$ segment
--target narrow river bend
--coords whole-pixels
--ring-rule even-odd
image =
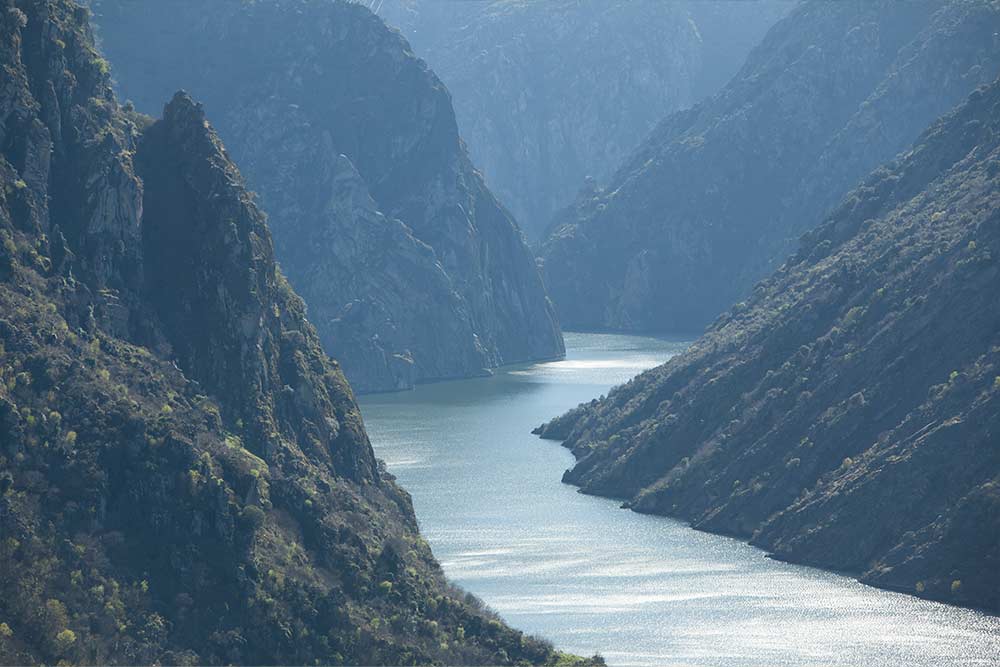
[[[482,599],[515,627],[551,640],[560,649],[586,655],[601,652],[610,665],[1000,665],[1000,618],[863,586],[850,578],[768,559],[763,552],[733,539],[698,532],[677,521],[622,511],[614,501],[582,495],[559,480],[574,459],[566,449],[531,435],[532,427],[679,353],[687,344],[645,337],[600,334],[566,334],[566,360],[500,370],[495,377],[422,386],[411,392],[361,397],[362,411],[376,451],[412,496],[422,530],[450,578]]]

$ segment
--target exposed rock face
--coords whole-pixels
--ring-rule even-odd
[[[194,664],[542,663],[558,659],[551,647],[509,629],[448,585],[418,530],[409,499],[376,462],[350,388],[336,364],[324,354],[301,302],[276,269],[269,230],[199,105],[178,93],[158,122],[119,107],[110,86],[107,63],[93,49],[86,10],[66,0],[19,0],[0,4],[0,438],[0,664]]]
[[[687,353],[539,429],[545,437],[564,439],[580,460],[564,478],[588,492],[625,498],[632,509],[684,517],[697,527],[746,537],[782,558],[855,573],[863,581],[955,603],[1000,608],[1000,308],[1000,81],[975,92],[964,105],[932,126],[909,152],[869,176],[820,227],[807,235],[800,250],[774,276],[758,284],[749,300],[723,315]]]
[[[303,295],[326,350],[341,361],[351,383],[359,392],[407,388],[416,382],[481,375],[502,364],[557,357],[564,353],[560,331],[532,256],[511,216],[499,205],[469,161],[460,141],[448,92],[426,65],[412,55],[406,42],[364,7],[341,2],[171,2],[102,0],[94,3],[101,36],[122,90],[142,110],[152,109],[176,88],[184,87],[200,98],[267,209],[278,256],[291,284]]]
[[[347,157],[342,154],[334,164],[325,219],[331,223],[318,229],[301,231],[309,235],[301,246],[302,254],[296,257],[301,283],[306,289],[311,319],[325,323],[325,341],[330,347],[344,350],[344,372],[363,379],[362,387],[373,389],[406,388],[421,380],[459,377],[500,363],[479,344],[471,314],[430,247],[414,237],[412,231],[400,221],[386,218],[377,208],[361,176]],[[421,351],[419,369],[411,353],[413,349]],[[353,301],[345,302],[343,295],[358,295]]]
[[[720,93],[692,109],[670,115],[599,191],[587,193],[555,220],[553,233],[540,250],[547,285],[565,327],[695,332],[748,293],[756,281],[777,267],[794,249],[795,239],[818,222],[871,169],[905,149],[932,120],[955,105],[976,86],[991,81],[1000,71],[1000,6],[996,2],[804,3],[773,27],[739,73]]]
[[[523,1],[442,2],[437,0],[388,0],[378,3],[379,14],[411,41],[417,54],[428,61],[452,92],[461,135],[468,145],[474,163],[481,168],[489,185],[532,238],[540,238],[555,211],[573,200],[587,176],[605,180],[665,114],[686,107],[717,89],[739,68],[748,51],[792,4],[787,2],[696,2],[543,0]]]

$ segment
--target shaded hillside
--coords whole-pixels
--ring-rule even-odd
[[[447,583],[417,528],[409,498],[376,462],[350,389],[337,365],[324,354],[301,301],[276,269],[269,230],[199,105],[178,93],[157,122],[118,105],[108,80],[108,65],[92,47],[86,10],[66,0],[6,0],[0,7],[0,64],[6,77],[0,89],[0,578],[0,664],[223,664],[552,662],[560,658],[548,645],[511,630]]]
[[[975,91],[966,103],[927,130],[911,150],[869,176],[802,245],[801,249],[772,277],[758,284],[750,298],[721,317],[685,354],[540,428],[543,437],[563,439],[580,460],[563,478],[586,492],[621,497],[635,510],[684,517],[696,527],[746,537],[781,558],[856,573],[865,582],[956,603],[1000,610],[1000,315],[1000,81]]]
[[[304,299],[326,350],[343,364],[348,379],[359,392],[408,388],[417,382],[481,375],[502,364],[562,356],[564,351],[560,332],[532,256],[511,216],[499,205],[469,161],[459,137],[448,91],[400,36],[364,7],[355,4],[309,0],[246,2],[235,0],[173,2],[103,0],[93,2],[100,35],[122,93],[148,113],[176,88],[186,88],[201,100],[268,212],[278,257],[290,281]]]
[[[604,180],[667,113],[688,106],[719,89],[740,66],[749,51],[792,3],[772,0],[756,2],[696,2],[549,0],[488,0],[484,1],[388,0],[376,4],[379,14],[410,41],[418,55],[428,61],[452,92],[460,130],[475,164],[481,168],[490,187],[512,211],[531,239],[539,239],[555,211],[572,201],[588,177]]]
[[[646,331],[699,331],[722,311],[748,295],[755,282],[777,268],[794,249],[797,238],[820,221],[865,174],[909,145],[931,121],[957,104],[977,86],[992,81],[1000,70],[1000,2],[955,0],[950,2],[805,2],[772,28],[741,70],[721,92],[695,108],[669,116],[601,189],[587,193],[555,218],[552,234],[540,250],[546,283],[565,327]]]

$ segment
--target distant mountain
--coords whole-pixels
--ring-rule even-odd
[[[460,130],[475,164],[482,169],[487,182],[532,239],[540,239],[553,214],[575,198],[587,177],[605,180],[666,114],[688,106],[714,92],[731,77],[768,28],[794,4],[786,0],[664,2],[656,0],[485,0],[481,1],[387,0],[372,4],[390,25],[398,27],[420,57],[428,61],[452,92]]]
[[[531,253],[513,219],[497,202],[471,164],[460,141],[448,91],[424,63],[412,55],[406,42],[363,6],[342,2],[220,0],[216,1],[94,0],[95,21],[122,93],[148,112],[175,89],[184,88],[200,98],[269,214],[278,257],[292,285],[304,297],[325,349],[342,363],[349,380],[359,392],[408,388],[418,382],[481,375],[502,364],[557,357],[564,353],[560,331]]]
[[[966,103],[930,127],[907,153],[873,173],[847,197],[776,274],[757,285],[750,298],[721,317],[686,353],[539,429],[545,437],[563,439],[580,460],[564,479],[587,492],[623,498],[632,509],[684,518],[699,528],[745,537],[783,559],[854,573],[864,582],[950,602],[1000,610],[1000,332],[1000,80],[973,93]]]
[[[336,364],[323,353],[300,300],[276,268],[269,229],[199,105],[178,93],[156,121],[119,105],[110,86],[107,63],[92,46],[86,9],[66,0],[17,0],[0,8],[0,368],[0,664],[278,664],[549,663],[565,657],[509,628],[447,582],[418,530],[409,498],[376,461],[350,388]]]
[[[546,282],[564,327],[640,331],[699,331],[730,305],[748,296],[755,282],[777,268],[794,249],[799,236],[817,224],[864,175],[908,146],[929,123],[1000,72],[1000,3],[975,0],[946,1],[805,2],[774,26],[730,83],[718,94],[692,109],[669,115],[608,182],[587,192],[554,219],[551,235],[540,249]]]

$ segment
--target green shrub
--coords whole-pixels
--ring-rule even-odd
[[[92,63],[98,70],[102,76],[107,76],[110,71],[110,65],[105,59],[100,57],[95,57]]]
[[[67,628],[59,632],[56,636],[56,643],[60,653],[67,651],[76,641],[76,633]]]

